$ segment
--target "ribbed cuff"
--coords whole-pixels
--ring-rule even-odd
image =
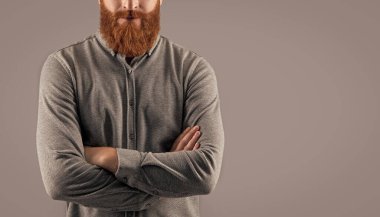
[[[132,179],[133,177],[137,177],[140,171],[139,170],[141,164],[142,158],[141,154],[138,150],[120,148],[116,148],[117,155],[118,159],[118,167],[115,173],[115,177],[119,180],[125,183],[131,184]]]

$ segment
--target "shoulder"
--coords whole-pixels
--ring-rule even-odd
[[[190,70],[190,71],[194,71],[195,69],[206,68],[213,72],[214,71],[209,61],[203,56],[200,53],[186,47],[165,36],[161,35],[161,40],[162,46],[166,55],[170,57],[172,59],[178,61],[183,64],[187,65]]]
[[[74,51],[79,51],[87,49],[96,42],[96,38],[95,34],[93,34],[88,36],[83,39],[77,41],[67,45],[59,49],[55,50],[52,54],[66,53],[76,52]]]
[[[88,36],[83,39],[67,45],[48,54],[43,63],[41,75],[44,76],[56,76],[58,80],[58,78],[64,76],[69,77],[73,77],[73,71],[75,63],[79,63],[84,62],[84,60],[88,55],[96,43],[95,34],[91,34],[93,35]]]
[[[199,54],[192,50],[184,46],[169,38],[163,35],[159,35],[161,36],[161,40],[163,44],[165,47],[173,50],[179,53],[184,54],[197,56],[201,56]]]
[[[96,40],[95,34],[92,34],[82,39],[55,50],[48,55],[49,57],[51,56],[63,61],[65,60],[83,56],[83,55],[87,55],[93,50],[97,43]]]
[[[170,58],[169,61],[174,61],[177,67],[180,65],[180,69],[183,73],[184,83],[183,83],[187,91],[193,89],[201,89],[203,88],[211,93],[217,89],[217,80],[215,70],[206,58],[198,53],[167,38],[163,36],[161,36],[162,47],[165,49],[164,52],[166,56]]]
[[[88,36],[83,39],[77,41],[55,50],[48,55],[45,61],[46,62],[52,61],[56,61],[60,63],[66,70],[71,71],[72,68],[76,68],[74,66],[80,63],[81,64],[88,62],[87,60],[94,57],[94,52],[99,52],[99,46],[95,34],[93,34]]]
[[[187,59],[198,60],[202,58],[203,58],[200,54],[191,49],[188,48],[165,36],[161,35],[161,40],[163,44],[163,47],[170,52],[176,57],[178,57],[182,59],[187,58]]]

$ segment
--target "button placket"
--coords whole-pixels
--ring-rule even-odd
[[[134,79],[133,70],[131,69],[129,70],[128,89],[128,100],[129,104],[128,109],[129,110],[128,115],[128,129],[129,147],[132,149],[136,149],[135,127],[135,111],[134,107],[135,103],[135,94]]]
[[[135,123],[134,125],[135,120],[134,103],[135,93],[134,88],[134,84],[133,80],[134,78],[132,74],[133,70],[130,65],[127,64],[125,60],[122,56],[118,54],[118,58],[119,60],[123,65],[126,73],[126,77],[127,103],[127,121],[126,125],[127,135],[127,148],[134,149],[135,149],[135,137],[134,133],[135,129],[134,130]]]
[[[133,132],[130,132],[129,134],[129,138],[132,142],[134,140],[134,136]]]
[[[126,64],[125,61],[120,54],[116,54],[116,58],[119,62],[123,68],[125,75],[125,92],[127,100],[126,101],[130,98],[129,96],[130,94],[128,81],[129,79],[129,73],[128,73],[130,69],[129,65]],[[128,122],[129,122],[128,118],[129,119],[128,115],[129,113],[129,109],[127,105],[126,108],[123,108],[124,111],[127,110],[127,116],[125,122],[124,124],[123,122],[123,133],[124,135],[128,135],[129,129]],[[128,136],[126,136],[126,138],[123,142],[122,148],[123,147],[127,148],[131,146],[130,145],[128,140]]]
[[[125,59],[124,56],[118,54],[118,58],[120,62],[122,62],[125,69],[126,75],[127,97],[127,132],[127,141],[128,139],[127,146],[128,148],[137,150],[136,133],[136,128],[135,130],[136,125],[135,120],[136,110],[135,108],[136,104],[135,89],[134,72],[136,68],[140,64],[147,58],[147,54],[144,55],[136,59],[132,59],[131,65],[128,64]]]

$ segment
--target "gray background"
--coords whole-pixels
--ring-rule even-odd
[[[376,0],[308,0],[242,0],[238,1],[222,0],[188,1],[165,0],[162,9],[162,34],[205,57],[213,66],[217,74],[226,140],[222,172],[216,190],[209,195],[202,197],[201,216],[229,217],[234,216],[277,217],[380,217],[379,163],[380,143],[380,47],[379,12],[380,2]],[[1,170],[0,204],[1,216],[27,216],[31,217],[64,216],[65,202],[51,200],[44,190],[37,160],[35,138],[39,75],[42,64],[49,53],[82,39],[97,30],[99,17],[97,1],[49,1],[36,0],[32,1],[4,1],[0,8],[1,37],[0,106]]]

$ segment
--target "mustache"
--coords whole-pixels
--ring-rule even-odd
[[[144,13],[140,11],[132,10],[129,10],[125,11],[119,11],[114,14],[114,17],[118,19],[119,18],[141,18],[145,16],[145,13]]]

